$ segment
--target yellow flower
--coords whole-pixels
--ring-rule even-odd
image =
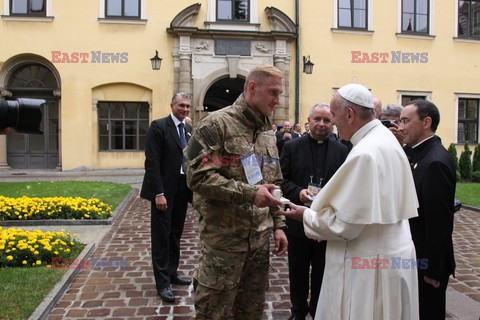
[[[36,263],[36,265],[41,265],[42,264],[41,260],[37,260]]]
[[[8,261],[9,261],[13,260],[13,256],[10,255],[6,257]]]
[[[27,263],[26,259],[25,261],[24,259],[22,262],[23,265],[26,265]]]

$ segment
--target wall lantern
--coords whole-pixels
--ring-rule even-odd
[[[161,65],[162,57],[161,59],[158,55],[158,51],[156,49],[156,53],[154,57],[150,59],[151,61],[152,69],[155,70],[159,70]]]
[[[303,57],[303,72],[307,74],[312,74],[314,63],[313,64],[310,60],[310,56],[305,57],[304,55]]]

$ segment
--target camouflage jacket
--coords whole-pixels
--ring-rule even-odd
[[[254,151],[264,179],[257,184],[272,183],[280,186],[282,180],[282,176],[276,144],[276,139],[271,128],[270,120],[265,116],[263,120],[249,108],[242,94],[232,105],[211,114],[199,121],[196,125],[185,152],[187,163],[187,184],[194,193],[194,206],[200,214],[199,226],[202,240],[208,246],[234,252],[244,252],[262,242],[265,238],[270,236],[272,228],[280,228],[285,226],[285,216],[277,214],[278,208],[259,208],[253,205],[257,187],[248,183],[241,160]]]

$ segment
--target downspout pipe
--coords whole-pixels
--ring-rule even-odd
[[[296,35],[295,48],[295,122],[293,123],[299,123],[299,84],[300,64],[299,41],[299,1],[301,0],[295,0],[295,21],[296,29],[295,31]]]

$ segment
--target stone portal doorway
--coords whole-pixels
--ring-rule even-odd
[[[234,78],[224,77],[214,82],[207,91],[205,96],[203,105],[205,112],[212,112],[223,108],[232,104],[238,97],[243,91],[245,79],[241,77]]]

